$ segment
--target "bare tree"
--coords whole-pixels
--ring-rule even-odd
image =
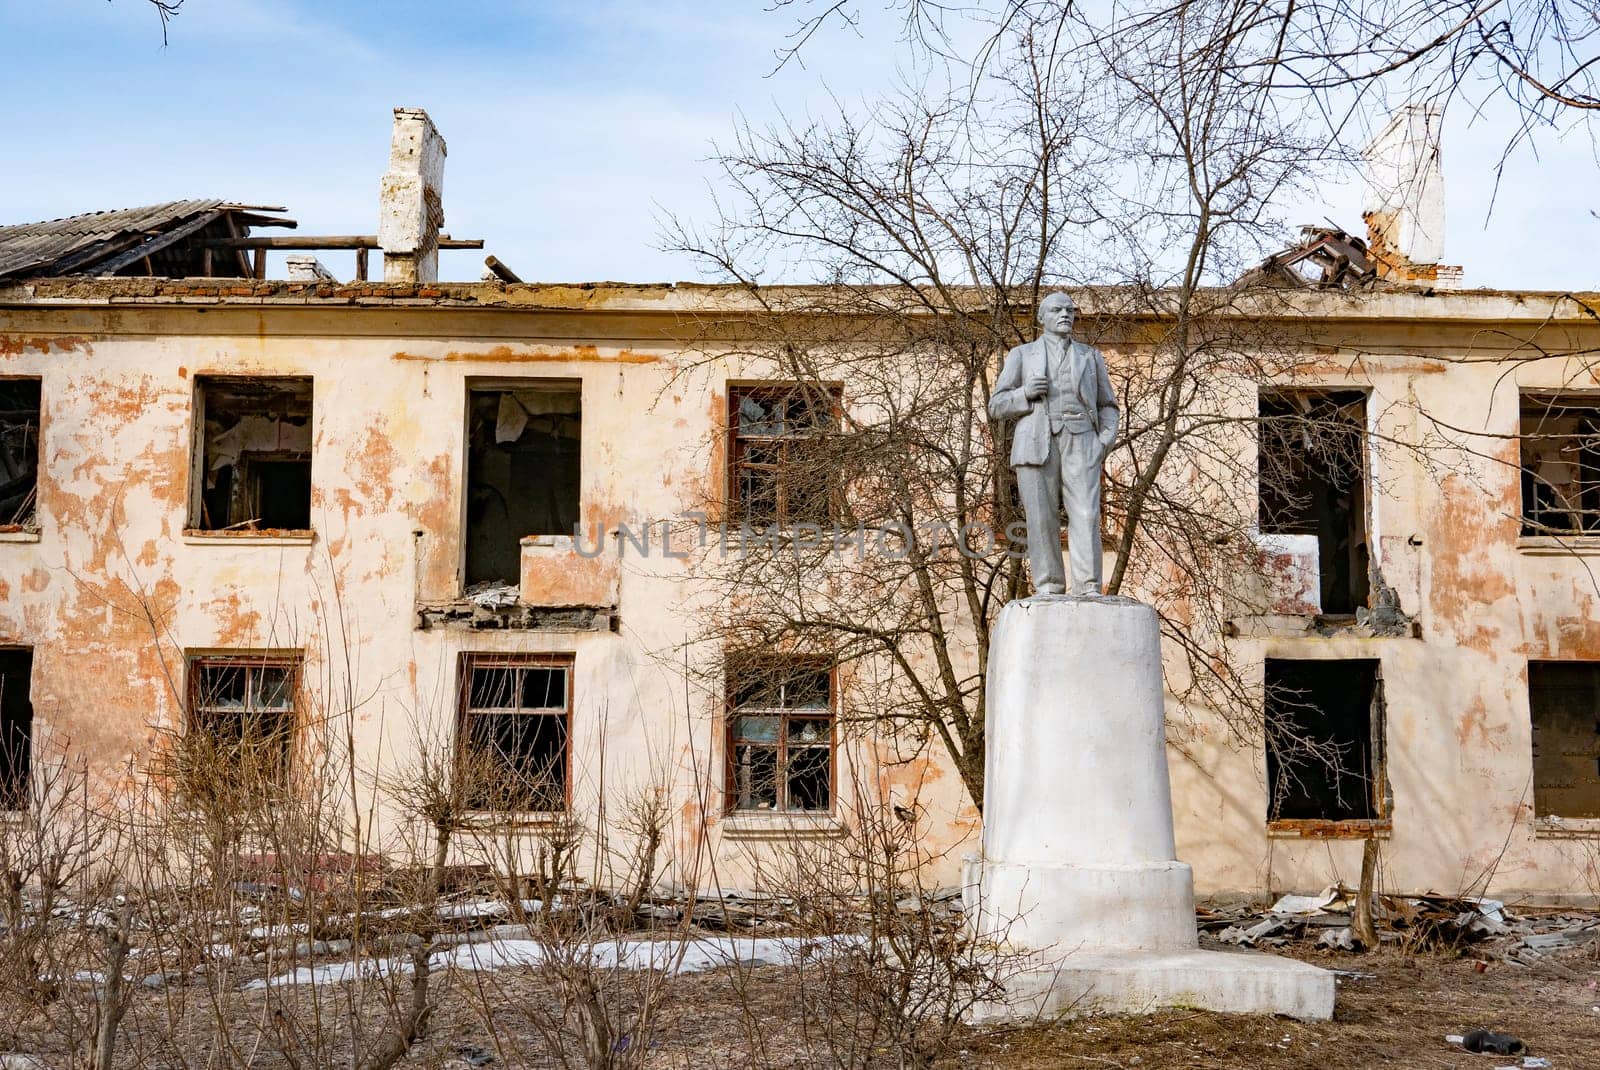
[[[730,194],[717,228],[675,227],[672,240],[736,283],[763,314],[740,326],[747,343],[717,342],[715,367],[769,386],[730,388],[728,488],[708,509],[739,531],[735,554],[707,554],[698,572],[709,584],[707,632],[731,650],[820,651],[851,668],[840,720],[871,725],[910,757],[932,742],[946,751],[975,804],[983,796],[984,683],[991,623],[1001,604],[1024,591],[1006,430],[983,415],[993,374],[1007,349],[1033,336],[1032,310],[1048,287],[1099,282],[1082,297],[1089,336],[1108,350],[1126,418],[1107,467],[1108,592],[1134,590],[1157,607],[1173,651],[1168,685],[1253,734],[1259,732],[1261,699],[1226,651],[1224,620],[1270,602],[1260,582],[1255,450],[1258,382],[1291,379],[1304,360],[1278,292],[1229,286],[1282,232],[1271,210],[1279,195],[1338,158],[1338,148],[1315,134],[1313,112],[1286,108],[1268,89],[1227,75],[1254,38],[1226,9],[1197,6],[1114,39],[1066,34],[1061,20],[1014,12],[989,75],[976,93],[961,83],[938,95],[925,84],[860,116],[742,131],[720,161]],[[835,538],[808,538],[807,523],[868,533],[842,554]],[[826,286],[771,288],[798,275]],[[1309,428],[1327,419],[1313,413],[1294,418]]]
[[[1325,94],[1395,87],[1409,97],[1447,101],[1461,95],[1482,99],[1481,86],[1505,95],[1520,108],[1528,125],[1554,121],[1563,110],[1600,111],[1600,58],[1595,27],[1599,14],[1593,0],[1448,0],[1430,5],[1404,0],[1236,0],[1197,4],[1189,0],[1108,9],[1103,16],[1062,0],[1003,0],[957,5],[935,0],[886,0],[880,7],[899,16],[903,38],[918,50],[981,69],[1002,61],[1004,37],[1019,24],[1066,26],[1073,23],[1100,41],[1136,34],[1203,10],[1224,19],[1251,40],[1217,73],[1275,91]],[[781,64],[791,61],[827,29],[859,27],[859,5],[835,0],[778,0],[774,7],[794,12],[794,29],[776,53]],[[990,30],[975,50],[962,51],[952,24],[976,21]],[[1346,109],[1333,103],[1325,112],[1337,125]]]

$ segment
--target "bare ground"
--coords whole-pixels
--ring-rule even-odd
[[[1443,1038],[1483,1027],[1513,1034],[1554,1068],[1600,1068],[1600,961],[1593,947],[1576,949],[1527,967],[1442,953],[1405,954],[1391,950],[1362,955],[1300,947],[1287,952],[1322,967],[1343,970],[1335,1019],[1324,1023],[1174,1010],[1136,1017],[1098,1017],[1048,1025],[959,1031],[954,1051],[939,1061],[939,1067],[1250,1068],[1254,1070],[1345,1068],[1491,1068],[1520,1064],[1520,1058],[1470,1055]],[[348,1067],[353,1029],[373,1033],[385,1016],[384,987],[376,984],[358,998],[347,983],[294,993],[233,992],[219,1009],[201,984],[188,984],[142,997],[125,1023],[124,1064],[131,1067]],[[817,995],[801,992],[789,968],[771,966],[739,971],[725,969],[672,979],[649,1045],[651,1067],[825,1067],[839,1064],[830,1056],[830,1037],[801,1016],[800,1003]],[[536,1019],[559,1002],[553,987],[529,969],[452,975],[427,1035],[398,1066],[431,1068],[556,1066]],[[57,1020],[15,1007],[0,1009],[0,1051],[35,1053],[47,1067],[68,1066],[68,1043]],[[879,1050],[884,1066],[897,1065],[892,1051]]]

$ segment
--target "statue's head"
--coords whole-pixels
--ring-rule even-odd
[[[1037,313],[1037,322],[1048,333],[1064,336],[1070,334],[1076,315],[1076,305],[1070,296],[1059,291],[1048,295],[1041,300]]]

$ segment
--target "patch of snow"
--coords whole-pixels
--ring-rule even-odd
[[[681,974],[699,972],[729,965],[788,965],[809,956],[865,943],[865,936],[842,936],[829,938],[795,939],[764,937],[718,937],[686,941],[668,940],[609,941],[592,944],[586,949],[590,964],[597,968],[658,969]],[[538,940],[511,939],[480,943],[463,944],[438,953],[437,967],[473,971],[496,970],[510,967],[538,965],[549,957],[547,946]],[[301,968],[274,977],[253,981],[244,986],[245,991],[279,986],[322,985],[363,978],[368,979],[411,972],[410,960],[355,960]]]

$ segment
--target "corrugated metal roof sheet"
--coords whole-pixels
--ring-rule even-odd
[[[92,270],[95,262],[142,238],[151,237],[191,220],[199,214],[219,210],[273,210],[263,206],[247,206],[215,199],[178,200],[144,207],[90,213],[34,223],[0,226],[0,278],[28,275],[68,275]]]

